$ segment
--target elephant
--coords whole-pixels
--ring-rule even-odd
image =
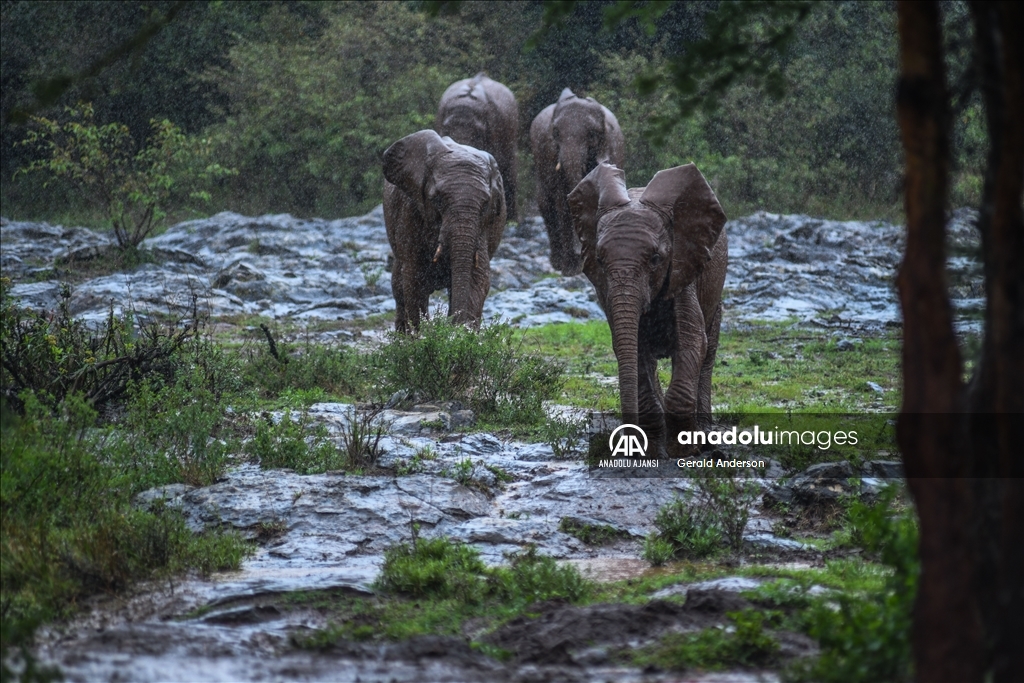
[[[573,227],[581,242],[583,271],[596,288],[598,300],[608,319],[618,368],[622,420],[644,419],[657,434],[669,424],[671,433],[684,429],[704,429],[710,426],[712,371],[718,346],[722,309],[721,301],[728,259],[726,216],[714,192],[693,163],[657,172],[646,188],[627,189],[623,171],[603,162],[587,175],[568,196]],[[658,375],[658,358],[672,358],[671,380],[663,395]],[[669,449],[678,449],[671,439]]]
[[[495,160],[489,153],[458,143],[431,130],[423,130],[396,141],[383,154],[383,171],[385,179],[383,210],[387,235],[393,252],[392,289],[396,304],[395,329],[403,333],[418,329],[421,314],[426,314],[430,294],[437,289],[449,289],[449,314],[456,322],[479,326],[490,283],[490,259],[500,243],[506,220],[506,209],[502,177]]]
[[[458,81],[449,86],[441,97],[434,129],[442,136],[448,136],[457,142],[488,152],[494,156],[502,176],[505,188],[505,201],[508,219],[516,223],[518,217],[517,208],[517,159],[516,150],[519,131],[519,117],[517,101],[510,89],[481,72],[472,78]]]
[[[537,115],[531,124],[530,137],[536,172],[538,205],[549,236],[552,266],[566,276],[579,274],[581,269],[580,244],[574,235],[566,195],[600,162],[607,162],[622,168],[625,144],[623,135],[616,118],[610,111],[592,98],[579,98],[569,88],[565,88],[556,103],[548,106]]]

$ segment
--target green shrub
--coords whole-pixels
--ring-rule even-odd
[[[542,429],[542,439],[549,444],[556,459],[560,460],[569,459],[575,455],[582,456],[582,451],[580,447],[580,442],[587,432],[587,418],[559,415],[548,417]]]
[[[387,395],[401,390],[416,393],[422,400],[455,401],[467,404],[481,417],[501,424],[534,423],[543,417],[542,401],[553,397],[563,382],[563,368],[558,364],[521,351],[521,343],[514,340],[515,330],[509,324],[499,323],[486,326],[477,331],[452,322],[444,316],[437,316],[421,324],[418,335],[392,333],[387,343],[373,355],[373,364],[381,382],[380,389]]]
[[[147,463],[127,463],[111,457],[107,432],[93,428],[97,415],[83,398],[72,393],[59,406],[56,416],[31,393],[22,394],[25,417],[17,417],[4,403],[2,421],[3,447],[0,457],[0,598],[3,621],[3,653],[16,644],[15,637],[29,637],[35,624],[66,614],[78,599],[100,591],[120,590],[138,580],[191,567],[205,572],[237,567],[248,548],[237,535],[213,533],[198,536],[190,532],[179,512],[157,506],[145,511],[131,507],[132,496],[148,484]]]
[[[628,533],[609,525],[597,525],[585,523],[566,517],[560,520],[559,531],[573,536],[588,545],[604,545],[624,537],[628,537]]]
[[[849,512],[855,541],[867,552],[878,557],[892,572],[886,580],[882,590],[865,594],[839,594],[815,602],[806,618],[810,635],[818,640],[822,651],[820,657],[796,667],[788,673],[792,679],[831,682],[905,681],[911,678],[910,636],[912,611],[920,568],[917,553],[917,525],[911,509],[894,509],[896,489],[890,486],[874,506],[854,501]]]
[[[363,392],[367,384],[366,362],[359,353],[346,346],[333,346],[310,343],[288,344],[274,342],[269,329],[264,326],[264,334],[268,341],[267,345],[246,345],[240,353],[242,364],[242,374],[246,384],[257,388],[263,397],[273,399],[284,397],[290,402],[306,404],[323,400],[328,396],[351,396]]]
[[[80,393],[94,407],[98,409],[123,399],[132,383],[154,378],[171,379],[176,371],[176,355],[188,344],[196,340],[201,332],[197,324],[169,327],[156,324],[137,326],[133,313],[114,315],[112,311],[103,325],[96,330],[71,316],[69,305],[72,290],[67,286],[62,286],[57,310],[49,314],[40,314],[17,306],[10,294],[11,280],[0,276],[0,385],[4,397],[12,407],[18,407],[21,392],[30,391],[42,402],[55,411],[69,393]]]
[[[221,475],[228,462],[228,455],[238,447],[226,423],[229,399],[238,399],[239,386],[233,358],[206,337],[195,337],[173,357],[174,376],[170,382],[155,377],[132,384],[124,416],[111,432],[111,452],[122,465],[141,473],[148,487],[174,482],[183,482],[195,485],[209,485]]]
[[[725,540],[731,548],[738,551],[742,545],[744,530],[748,521],[751,508],[761,494],[761,487],[755,480],[742,476],[733,476],[737,473],[721,474],[710,473],[693,478],[698,488],[704,505],[709,511],[710,517],[716,520]]]
[[[662,562],[678,557],[704,558],[710,556],[720,548],[723,537],[723,526],[720,518],[714,509],[707,505],[678,498],[660,508],[656,515],[654,523],[657,530],[656,538],[649,539],[645,546],[645,557],[653,563],[655,559],[662,559]],[[672,547],[671,558],[664,558],[665,543]],[[648,546],[650,550],[650,557],[646,557]]]
[[[20,169],[19,173],[44,172],[55,178],[67,179],[86,201],[103,211],[113,228],[118,245],[123,249],[134,249],[160,225],[171,202],[179,204],[192,200],[209,201],[208,185],[215,179],[230,175],[234,172],[210,161],[211,143],[209,139],[191,139],[168,120],[151,120],[152,130],[148,145],[139,151],[128,127],[120,122],[99,126],[94,122],[92,104],[82,103],[74,107],[65,107],[67,119],[64,123],[42,117],[31,117],[34,125],[21,144],[36,147],[43,157]]]
[[[530,545],[526,550],[508,555],[509,566],[492,568],[488,581],[489,593],[499,598],[505,605],[526,606],[537,602],[554,598],[562,598],[574,603],[582,600],[593,592],[592,585],[580,575],[579,571],[572,565],[559,565],[554,558],[538,554],[535,546]]]
[[[450,541],[446,538],[422,539],[414,535],[412,543],[401,543],[391,547],[385,552],[384,563],[376,585],[383,590],[415,597],[442,599],[447,598],[457,598],[465,602],[477,602],[482,598],[487,569],[480,559],[478,551],[470,546]]]
[[[676,553],[676,549],[673,543],[663,538],[657,532],[652,532],[645,538],[642,553],[642,557],[654,566],[661,566],[675,558]]]
[[[244,450],[247,455],[259,461],[261,467],[265,469],[287,468],[302,474],[313,474],[345,468],[347,464],[344,454],[337,449],[328,437],[326,428],[323,424],[312,427],[309,415],[304,411],[293,417],[292,412],[286,410],[278,420],[265,413],[257,420],[255,434],[245,445]]]
[[[654,665],[662,669],[682,671],[692,668],[709,669],[720,669],[731,666],[764,666],[773,663],[779,649],[779,643],[763,630],[764,614],[753,610],[745,610],[727,614],[734,626],[732,632],[721,627],[704,629],[695,633],[674,633],[664,636],[656,645],[645,648],[634,656],[634,661],[641,665]]]

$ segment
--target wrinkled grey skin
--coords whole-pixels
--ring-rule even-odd
[[[537,115],[531,125],[530,135],[536,173],[538,206],[549,235],[552,266],[564,275],[576,275],[581,271],[580,244],[573,231],[566,197],[589,172],[601,161],[622,167],[624,159],[624,137],[615,116],[606,108],[591,98],[579,98],[567,87],[562,92],[557,103],[548,106]]]
[[[674,439],[677,430],[703,428],[710,423],[712,371],[719,339],[722,291],[726,274],[728,247],[724,225],[727,219],[712,189],[693,163],[658,172],[647,187],[627,190],[622,170],[600,163],[568,196],[574,227],[582,245],[583,270],[593,284],[609,322],[618,368],[622,419],[649,416],[656,432],[668,425],[670,451],[679,448]],[[663,394],[657,373],[657,359],[672,359],[672,380]]]
[[[449,315],[457,322],[478,326],[490,284],[489,260],[500,243],[506,218],[503,182],[496,162],[490,154],[458,143],[431,130],[423,130],[400,139],[385,151],[383,159],[385,182],[383,207],[386,231],[394,256],[392,287],[396,305],[396,329],[403,332],[418,329],[421,315],[427,314],[429,295],[437,289],[449,289]]]
[[[440,135],[450,137],[457,142],[488,152],[495,158],[503,179],[507,218],[512,221],[517,221],[517,157],[516,152],[519,129],[518,105],[512,91],[504,85],[491,79],[481,72],[471,79],[458,81],[447,88],[440,100],[435,128]]]

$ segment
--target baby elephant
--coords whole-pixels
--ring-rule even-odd
[[[574,229],[582,244],[583,271],[596,288],[599,301],[608,318],[618,367],[621,407],[624,422],[639,421],[659,433],[669,418],[670,447],[677,431],[710,425],[712,371],[718,344],[722,308],[721,299],[727,264],[726,216],[712,189],[693,163],[658,172],[646,188],[627,189],[622,170],[603,162],[585,177],[568,196]],[[672,359],[672,378],[664,395],[658,377],[657,360],[665,357]]]
[[[429,295],[437,289],[449,289],[449,315],[457,322],[479,326],[490,283],[489,261],[500,242],[506,219],[503,182],[494,158],[488,153],[458,143],[431,130],[423,130],[400,139],[386,150],[383,157],[385,226],[394,257],[392,287],[396,305],[396,329],[403,332],[418,329],[420,316],[427,313]]]

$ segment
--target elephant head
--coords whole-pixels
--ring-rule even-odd
[[[504,187],[496,162],[490,154],[458,143],[431,130],[424,130],[405,137],[391,145],[383,154],[383,170],[387,184],[385,188],[385,223],[395,258],[392,282],[396,300],[396,328],[418,327],[420,313],[425,312],[430,293],[437,288],[448,287],[450,291],[450,314],[458,322],[479,323],[489,285],[489,260],[500,242],[505,220]]]
[[[516,148],[519,128],[518,105],[512,92],[504,85],[491,79],[481,72],[471,79],[458,81],[447,88],[439,103],[435,128],[440,135],[450,137],[457,142],[493,154],[503,177],[508,218],[515,220],[517,171]]]
[[[583,271],[596,287],[599,300],[608,318],[618,365],[621,408],[624,415],[667,412],[684,414],[710,413],[710,381],[720,322],[720,303],[727,258],[727,244],[723,227],[727,219],[713,191],[694,164],[659,171],[646,188],[627,190],[622,170],[607,164],[599,164],[568,196],[574,228],[582,244]],[[673,363],[672,381],[663,398],[657,376],[657,359],[671,356]]]
[[[569,88],[564,88],[552,112],[551,133],[557,152],[555,171],[562,173],[567,184],[567,191],[576,186],[582,178],[601,162],[611,162],[612,142],[610,138],[614,133],[612,121],[606,121],[605,108],[592,98],[578,98]]]
[[[594,99],[578,97],[566,87],[557,101],[538,114],[531,126],[531,142],[536,167],[538,204],[549,234],[552,266],[568,276],[580,273],[580,245],[573,233],[566,196],[598,163],[605,162],[622,165],[624,153],[624,138],[615,116]]]

